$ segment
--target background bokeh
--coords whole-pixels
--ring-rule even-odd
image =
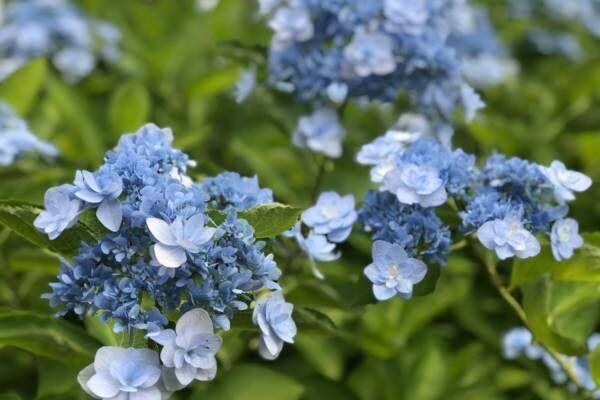
[[[122,133],[134,131],[146,121],[173,128],[176,144],[199,163],[190,175],[198,178],[229,170],[260,177],[261,186],[272,188],[277,200],[304,208],[311,205],[314,188],[355,194],[359,200],[369,187],[368,171],[353,161],[359,146],[382,134],[408,104],[402,101],[388,107],[350,105],[344,110],[343,121],[348,130],[343,159],[325,162],[322,180],[314,183],[322,158],[291,146],[290,137],[298,117],[310,111],[310,107],[262,86],[242,105],[237,104],[230,93],[241,72],[251,64],[259,65],[259,80],[266,78],[264,55],[271,36],[251,0],[222,0],[212,12],[197,13],[191,0],[83,0],[79,2],[88,14],[116,23],[122,34],[122,56],[116,65],[102,66],[79,84],[67,85],[45,59],[36,59],[0,84],[0,95],[28,120],[33,133],[56,144],[62,154],[54,164],[32,157],[0,170],[0,197],[41,203],[46,188],[71,180],[75,169],[95,168]],[[362,269],[370,260],[370,243],[357,234],[343,247],[344,259],[319,266],[329,278],[328,286],[307,274],[289,274],[284,283],[289,301],[323,310],[340,328],[340,334],[329,336],[300,332],[295,346],[288,346],[276,362],[260,361],[250,334],[236,331],[225,336],[217,380],[176,393],[175,399],[290,400],[397,400],[561,399],[578,398],[565,388],[552,383],[544,366],[531,360],[505,361],[501,354],[501,334],[519,322],[498,296],[481,266],[458,254],[452,257],[433,294],[408,301],[397,300],[371,305],[369,287],[362,277]],[[497,29],[521,68],[518,74],[503,84],[481,92],[487,106],[470,125],[458,124],[454,143],[478,155],[487,155],[497,150],[545,164],[557,158],[600,182],[600,41],[576,23],[559,24],[543,17],[523,19],[510,18],[504,1],[485,1]],[[83,364],[59,355],[66,339],[55,334],[50,320],[42,319],[18,341],[4,339],[11,331],[10,321],[0,323],[0,399],[84,399],[74,377]],[[3,229],[0,233],[0,305],[52,315],[46,300],[40,299],[58,270],[58,259]],[[568,31],[580,38],[584,54],[580,61],[535,52],[525,39],[533,25]],[[600,219],[600,186],[595,185],[571,207],[584,232],[598,230]],[[597,318],[600,292],[592,282],[585,300],[594,305],[578,318],[591,314]],[[302,261],[290,261],[282,270],[303,270]],[[102,341],[101,328],[87,321],[91,333]],[[561,303],[552,317],[560,318]]]

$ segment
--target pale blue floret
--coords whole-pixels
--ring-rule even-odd
[[[588,190],[593,181],[587,176],[577,171],[568,170],[562,162],[558,161],[553,161],[549,167],[540,166],[540,169],[554,187],[554,191],[556,198],[559,202],[566,202],[575,200],[575,196],[574,192],[582,192]]]
[[[306,210],[302,214],[302,222],[312,229],[313,232],[319,235],[325,235],[328,241],[336,243],[340,243],[346,240],[352,231],[352,227],[357,218],[354,196],[351,195],[341,196],[335,192],[323,192],[319,197],[316,204]]]
[[[150,339],[163,346],[160,355],[160,359],[166,368],[171,369],[179,385],[166,388],[172,390],[178,390],[188,385],[194,380],[205,381],[212,380],[216,376],[217,364],[215,356],[222,344],[222,338],[215,335],[212,321],[209,314],[204,310],[198,308],[188,311],[180,317],[176,324],[175,330],[169,329],[151,332],[147,335]]]
[[[158,354],[150,349],[144,349],[113,347],[101,347],[97,352],[93,363],[81,371],[78,376],[78,380],[81,386],[87,393],[95,398],[110,400],[122,399],[139,400],[161,400],[167,396],[167,392],[162,390],[160,379],[161,375],[161,369]]]
[[[393,43],[389,36],[378,33],[358,33],[344,50],[345,61],[348,65],[348,69],[352,71],[357,77],[364,78],[373,75],[386,75],[392,73],[396,68],[396,63],[393,52]]]
[[[71,227],[76,223],[80,213],[82,205],[81,201],[73,196],[74,188],[70,185],[64,185],[52,188],[47,191],[44,198],[44,209],[34,221],[34,226],[40,231],[48,235],[50,240],[54,240],[65,230]]]
[[[311,115],[300,118],[296,129],[293,135],[293,141],[295,145],[301,148],[307,148],[315,152],[322,153],[331,158],[337,158],[341,156],[342,152],[342,141],[345,136],[346,132],[344,128],[340,123],[336,112],[328,108],[323,108],[317,110]]]
[[[516,327],[504,333],[502,340],[502,351],[505,358],[510,360],[515,359],[524,353],[531,359],[540,359],[544,351],[542,347],[533,343],[533,336],[529,330],[523,327]]]
[[[510,257],[527,258],[537,256],[541,249],[538,241],[533,234],[523,227],[521,219],[514,215],[508,215],[502,219],[497,219],[484,223],[477,231],[477,236],[480,242],[487,248],[495,251],[498,257],[503,260]]]
[[[58,155],[58,151],[54,146],[39,139],[30,131],[26,122],[16,114],[14,110],[6,103],[0,99],[0,166],[8,166],[27,153],[36,152],[47,158],[52,158]]]
[[[257,176],[251,177],[244,177],[234,172],[224,172],[214,177],[204,180],[201,185],[202,189],[209,195],[208,203],[211,207],[219,209],[226,209],[245,210],[258,205],[270,203],[274,202],[272,190],[265,188],[261,188]]]
[[[551,247],[554,258],[558,261],[566,260],[572,257],[574,250],[580,248],[583,244],[583,239],[578,232],[578,225],[577,221],[571,218],[561,219],[553,224],[551,232]]]
[[[392,29],[402,29],[402,30],[412,34],[419,34],[424,30],[424,26],[430,16],[427,0],[417,0],[409,2],[402,0],[383,0],[383,11],[386,18],[393,24]]]
[[[169,268],[178,268],[186,262],[188,253],[195,254],[201,251],[203,245],[210,241],[215,233],[216,228],[204,226],[206,218],[203,214],[197,214],[185,219],[178,215],[171,224],[159,218],[147,218],[146,223],[149,231],[157,243],[151,247],[151,253],[158,263],[163,266]]]
[[[337,259],[342,255],[338,252],[335,252],[336,248],[335,244],[328,241],[326,236],[313,233],[310,233],[305,239],[301,234],[297,234],[296,238],[301,249],[312,259],[324,262],[333,261]],[[317,269],[316,276],[320,275]],[[312,270],[315,270],[314,265]]]
[[[314,33],[314,28],[308,12],[303,6],[297,7],[283,7],[278,9],[269,21],[269,26],[275,33],[273,39],[273,46],[276,48],[285,48],[296,42],[304,42],[311,39]]]
[[[237,104],[242,103],[246,101],[252,94],[256,86],[256,75],[257,73],[255,64],[251,66],[251,67],[244,71],[242,73],[239,79],[236,83],[233,91],[233,95]]]
[[[377,300],[387,300],[395,296],[405,299],[411,299],[414,285],[422,281],[427,273],[427,266],[421,261],[414,258],[410,258],[401,246],[381,241],[375,241],[372,248],[373,262],[365,268],[364,272],[367,277],[373,284],[373,292]]]
[[[270,360],[277,358],[282,350],[284,343],[293,343],[297,330],[296,324],[292,318],[293,309],[293,305],[285,301],[281,292],[277,291],[266,297],[261,298],[257,300],[253,313],[253,323],[259,327],[261,331],[259,346],[259,354],[264,358]]]
[[[114,232],[118,231],[122,221],[123,215],[123,211],[118,198],[123,191],[123,182],[119,176],[107,170],[103,170],[96,174],[88,171],[77,171],[76,174],[74,184],[76,188],[74,195],[87,204],[97,208],[96,215],[99,221],[108,229]]]
[[[425,165],[405,164],[397,167],[385,175],[382,186],[382,190],[388,191],[396,195],[398,199],[401,203],[410,205],[417,204],[423,207],[434,207],[439,206],[445,203],[447,199],[447,193],[444,185],[444,181],[440,178],[438,170],[430,166]]]

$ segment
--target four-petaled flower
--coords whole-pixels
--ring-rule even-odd
[[[574,249],[580,248],[583,244],[583,239],[578,232],[578,225],[577,221],[571,218],[557,220],[553,225],[551,231],[551,246],[553,255],[556,260],[560,261],[568,259],[572,257]]]
[[[519,258],[526,258],[536,256],[540,251],[540,244],[533,234],[523,227],[523,225],[519,217],[510,214],[501,219],[496,219],[485,223],[477,230],[477,236],[480,242],[487,248],[495,251],[498,257],[503,260],[515,256]]]
[[[315,206],[309,208],[302,213],[302,221],[313,230],[314,234],[325,235],[329,241],[336,243],[340,243],[346,240],[351,233],[352,227],[357,218],[357,214],[355,210],[355,201],[352,195],[341,196],[335,192],[323,192],[319,197]]]
[[[74,183],[77,188],[75,192],[75,196],[87,203],[91,204],[98,207],[96,213],[98,220],[108,229],[114,232],[118,231],[122,221],[123,213],[121,205],[118,200],[123,190],[123,184],[122,180],[118,175],[110,173],[111,172],[94,174],[88,171],[77,171]]]
[[[174,221],[170,224],[159,218],[147,218],[146,223],[150,232],[157,243],[151,247],[151,252],[156,261],[166,268],[177,268],[186,262],[187,258],[187,253],[195,254],[200,252],[202,246],[212,238],[216,230],[215,228],[204,226],[205,218],[204,214],[197,214],[187,219],[177,216]]]
[[[576,198],[573,192],[582,192],[588,189],[592,185],[592,180],[586,175],[576,171],[568,170],[562,162],[554,160],[549,167],[540,167],[542,173],[546,176],[553,186],[555,195],[558,201],[562,202],[572,201]]]
[[[331,158],[337,158],[341,156],[342,152],[342,141],[346,133],[344,128],[340,123],[336,112],[329,108],[323,108],[317,110],[311,115],[300,118],[298,125],[293,134],[293,143],[300,148],[307,148],[316,152],[322,153]]]
[[[373,292],[376,298],[381,301],[397,296],[404,299],[412,298],[413,286],[423,280],[427,272],[427,266],[420,260],[409,257],[403,248],[398,245],[379,240],[374,242],[372,250],[373,262],[365,268],[364,272],[367,277],[373,284]]]
[[[133,400],[160,400],[167,397],[160,386],[161,369],[158,354],[150,349],[143,349],[112,347],[101,347],[97,352],[93,363],[81,371],[78,376],[78,380],[83,389],[94,398],[116,400],[126,399]]]
[[[434,207],[439,206],[445,203],[447,199],[447,193],[443,181],[440,177],[437,169],[427,165],[405,164],[394,169],[385,175],[383,182],[382,189],[395,194],[401,203],[410,205],[414,204],[418,204],[423,207]]]
[[[72,199],[70,195],[72,191],[72,186],[68,185],[62,185],[57,187],[49,189],[46,193],[44,199],[45,210],[40,213],[34,222],[34,226],[43,233],[47,234],[50,240],[55,240],[64,230],[73,226],[76,222],[81,209],[81,202],[77,199]]]
[[[204,309],[194,309],[185,313],[177,322],[175,330],[169,329],[147,334],[149,338],[163,346],[160,354],[160,358],[166,368],[174,370],[164,372],[167,376],[172,373],[180,385],[186,386],[194,380],[207,381],[215,378],[217,367],[215,355],[222,344],[222,339],[214,333],[213,324],[209,315]],[[177,390],[182,387],[167,388]]]
[[[293,304],[285,302],[281,292],[274,292],[271,296],[257,300],[253,315],[253,322],[261,329],[261,335],[259,345],[259,353],[264,359],[272,360],[278,357],[283,347],[284,342],[293,343],[293,339],[297,332],[297,327],[291,316],[293,311]]]
[[[389,36],[381,33],[363,33],[356,34],[350,43],[344,50],[344,56],[350,68],[356,76],[363,78],[373,75],[386,75],[395,71],[396,67],[396,62],[393,51],[393,43]]]

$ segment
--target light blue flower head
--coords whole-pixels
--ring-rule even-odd
[[[428,7],[428,0],[417,0],[408,2],[404,0],[384,0],[384,14],[392,26],[391,29],[404,31],[413,34],[419,34],[425,29],[425,25],[430,15]]]
[[[505,333],[502,339],[502,349],[503,357],[510,360],[515,359],[524,353],[529,359],[537,359],[541,358],[544,352],[542,347],[533,343],[533,336],[527,328],[521,327],[515,327]]]
[[[313,230],[314,234],[325,235],[329,241],[336,243],[340,243],[346,240],[351,233],[352,227],[357,218],[354,196],[350,195],[342,196],[335,192],[323,192],[319,197],[317,202],[314,206],[309,208],[302,213],[302,221]]]
[[[373,75],[388,75],[395,71],[396,67],[396,63],[393,51],[393,42],[388,35],[380,33],[357,33],[344,51],[344,56],[349,70],[358,77],[363,78]]]
[[[54,240],[65,230],[73,226],[77,220],[82,206],[81,201],[73,196],[74,188],[72,185],[62,185],[49,189],[46,193],[44,199],[44,204],[45,208],[34,221],[34,226],[41,232],[47,234],[50,240]]]
[[[273,360],[277,358],[282,350],[284,343],[294,343],[293,339],[297,332],[297,327],[292,317],[293,305],[285,301],[281,292],[277,291],[266,297],[257,300],[253,314],[253,323],[259,327],[261,331],[261,335],[259,343],[259,353],[264,359]]]
[[[511,257],[526,258],[533,257],[539,254],[541,249],[538,241],[533,234],[523,227],[521,219],[517,215],[510,214],[501,219],[497,219],[484,223],[477,231],[477,236],[480,242],[487,248],[495,251],[498,257],[503,260]]]
[[[149,333],[147,337],[163,346],[160,354],[160,358],[166,368],[172,369],[175,377],[181,386],[187,386],[194,380],[206,381],[214,379],[217,369],[217,364],[215,356],[222,344],[222,338],[214,334],[213,324],[208,313],[201,309],[194,309],[185,313],[177,322],[175,330],[169,329]],[[182,387],[171,387],[167,386],[169,390],[178,390]]]
[[[567,218],[565,219],[560,219],[553,224],[551,232],[551,247],[554,258],[558,261],[566,260],[572,257],[574,250],[580,248],[583,244],[583,239],[578,232],[579,227],[577,221],[571,218]]]
[[[342,141],[345,136],[346,132],[344,128],[340,123],[336,112],[328,108],[323,108],[317,110],[311,115],[300,118],[298,125],[293,135],[293,141],[295,145],[301,148],[307,148],[318,153],[322,153],[331,158],[337,158],[341,156],[342,152]]]
[[[562,203],[575,200],[575,196],[574,192],[582,192],[588,190],[593,181],[587,176],[577,171],[568,170],[562,162],[554,160],[549,167],[540,166],[540,170],[548,179],[554,187],[554,191],[557,201]]]
[[[439,206],[445,203],[447,199],[447,193],[444,185],[444,181],[440,178],[438,170],[432,166],[411,164],[403,164],[386,174],[383,180],[382,189],[395,194],[401,203],[410,205],[417,204],[423,207],[434,207]]]
[[[188,253],[193,254],[199,253],[204,245],[209,242],[215,233],[216,228],[204,226],[206,217],[202,214],[197,214],[186,219],[178,215],[171,224],[159,218],[147,218],[146,223],[149,231],[156,242],[151,248],[151,253],[154,259],[161,265],[168,268],[178,268],[186,262]]]
[[[267,188],[261,188],[257,176],[251,177],[244,177],[234,172],[224,172],[214,177],[206,179],[202,182],[201,187],[209,196],[208,203],[212,208],[225,209],[245,210],[255,206],[273,202],[273,194],[271,190]]]
[[[58,153],[57,149],[52,145],[37,138],[30,130],[26,122],[21,118],[17,114],[8,104],[0,100],[0,166],[7,166],[11,164],[18,158],[22,156],[26,153],[36,152],[47,158],[54,158]]]
[[[412,298],[413,286],[423,280],[427,272],[427,266],[421,261],[414,258],[410,258],[401,246],[378,240],[374,242],[372,250],[373,262],[364,269],[364,273],[373,285],[373,292],[377,300],[384,301],[396,296],[405,299]]]
[[[82,389],[95,398],[111,400],[118,399],[143,400],[161,400],[166,397],[166,392],[162,391],[160,380],[161,376],[161,369],[158,354],[150,349],[144,349],[113,347],[101,347],[97,352],[93,363],[81,371],[77,377]]]
[[[314,33],[314,27],[307,9],[301,6],[294,7],[283,7],[278,9],[274,14],[269,21],[269,27],[274,31],[273,42],[273,47],[279,49],[287,47],[295,42],[304,42],[311,39]]]
[[[122,178],[106,169],[95,174],[88,171],[77,171],[74,183],[76,187],[75,196],[89,205],[97,208],[96,215],[99,221],[108,229],[114,232],[118,231],[122,221],[123,215],[123,211],[118,199],[123,190]]]
[[[317,234],[311,232],[305,239],[300,232],[296,237],[298,243],[301,249],[311,258],[318,261],[326,262],[335,260],[339,258],[341,254],[339,252],[335,252],[336,248],[335,244],[328,241],[326,236]]]

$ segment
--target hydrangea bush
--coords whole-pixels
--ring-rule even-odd
[[[6,75],[0,83],[0,159],[0,365],[0,399],[173,399],[316,400],[324,397],[358,400],[395,399],[532,398],[565,400],[598,398],[600,379],[598,264],[600,249],[597,204],[597,76],[593,1],[521,3],[456,0],[300,0],[128,2],[30,0],[1,2],[0,47]],[[557,41],[545,35],[576,20],[584,24],[567,32],[576,34],[580,58],[566,36]],[[534,55],[521,39],[534,37],[537,29],[541,53],[570,52],[570,60]],[[53,146],[36,138],[31,131],[52,139]],[[63,79],[42,58],[49,57]],[[45,158],[25,156],[35,151]]]

